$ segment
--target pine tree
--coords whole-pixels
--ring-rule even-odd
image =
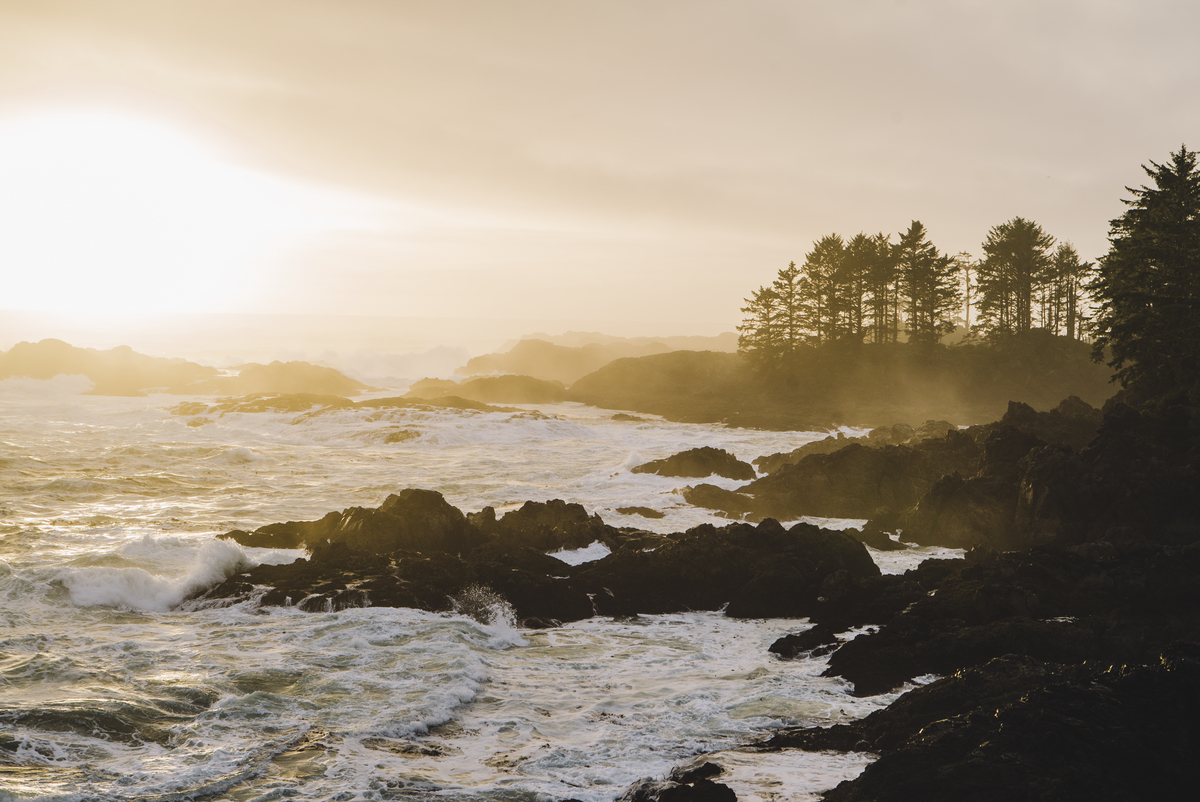
[[[778,362],[784,353],[784,340],[780,326],[781,308],[780,298],[772,287],[761,287],[745,300],[746,305],[740,309],[745,316],[742,324],[737,327],[739,334],[738,343],[739,351],[747,354],[754,362],[764,366]]]
[[[843,297],[841,307],[843,311],[842,337],[861,342],[866,333],[869,314],[869,281],[878,255],[876,239],[859,232],[846,243],[838,284]]]
[[[1009,221],[992,228],[983,244],[984,257],[977,269],[979,296],[977,304],[981,328],[989,334],[1023,332],[1032,328],[1034,299],[1045,280],[1050,261],[1049,250],[1054,245],[1054,238],[1047,234],[1034,222],[1015,217]]]
[[[802,305],[803,275],[793,260],[785,269],[780,270],[771,287],[778,301],[778,321],[780,348],[783,353],[793,353],[805,340],[805,318]]]
[[[869,329],[871,341],[877,343],[896,342],[899,328],[897,316],[898,306],[898,268],[896,252],[887,235],[880,233],[867,238],[859,251],[868,262],[865,279],[867,313],[870,323]]]
[[[1127,189],[1134,198],[1124,201],[1129,208],[1110,224],[1110,250],[1101,260],[1092,289],[1100,305],[1095,324],[1096,339],[1093,357],[1101,361],[1109,348],[1110,362],[1120,383],[1147,398],[1163,397],[1179,389],[1188,391],[1193,402],[1200,401],[1200,174],[1197,170],[1197,155],[1182,146],[1166,165],[1153,162],[1143,168],[1155,186]]]
[[[925,228],[919,221],[913,221],[909,229],[901,236],[896,248],[900,292],[906,301],[907,331],[910,341],[933,343],[955,328],[951,317],[958,306],[957,267],[952,257],[941,255],[933,244],[928,240]]]
[[[845,255],[844,242],[838,234],[830,234],[817,241],[812,250],[806,256],[803,268],[804,279],[802,285],[801,298],[806,320],[805,326],[813,340],[818,343],[834,340],[839,332],[844,302],[838,282],[842,274]]]
[[[1054,333],[1077,339],[1082,337],[1083,327],[1087,320],[1087,309],[1088,293],[1086,288],[1094,267],[1093,263],[1081,261],[1075,248],[1069,243],[1061,243],[1052,256],[1044,289],[1041,315],[1043,327]]]

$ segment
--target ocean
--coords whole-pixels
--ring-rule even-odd
[[[827,436],[826,432],[769,432],[667,422],[652,416],[617,421],[611,412],[568,403],[502,412],[413,409],[183,415],[171,412],[188,397],[113,398],[85,395],[87,379],[62,376],[50,381],[0,381],[0,799],[103,800],[611,800],[629,784],[704,756],[728,769],[722,779],[744,800],[806,800],[860,772],[872,756],[794,753],[765,755],[735,749],[782,726],[825,725],[865,715],[897,697],[854,698],[842,680],[820,677],[824,659],[778,660],[766,650],[776,638],[808,626],[801,620],[735,620],[710,612],[582,621],[552,630],[521,630],[501,616],[487,625],[465,616],[371,607],[323,614],[243,604],[212,610],[187,603],[190,596],[254,564],[292,562],[302,551],[244,548],[217,535],[278,521],[314,519],[351,506],[374,506],[406,486],[437,490],[466,513],[491,504],[500,514],[529,500],[578,502],[610,524],[666,533],[726,520],[685,504],[677,491],[689,481],[629,472],[643,462],[702,445],[724,448],[745,461]],[[941,548],[870,554],[885,572],[901,572],[927,557],[956,554]],[[658,510],[661,520],[615,512],[634,505]],[[602,547],[559,556],[574,561],[603,557]],[[863,522],[807,519],[836,529]],[[731,488],[740,483],[713,477],[705,481]]]

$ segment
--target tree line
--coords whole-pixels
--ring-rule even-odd
[[[1039,328],[1080,340],[1087,336],[1090,305],[1089,287],[1096,266],[1083,261],[1070,243],[1059,244],[1036,223],[1017,217],[992,228],[982,246],[983,256],[977,260],[967,253],[945,254],[935,247],[921,221],[915,221],[893,243],[890,235],[861,233],[847,240],[835,233],[818,239],[800,267],[792,261],[769,286],[758,287],[745,302],[738,348],[761,362],[772,363],[805,346],[841,341],[889,343],[905,338],[910,342],[935,343],[962,324],[971,338],[989,338]]]

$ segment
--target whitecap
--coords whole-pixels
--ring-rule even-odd
[[[198,547],[175,538],[145,538],[125,545],[119,551],[122,557],[131,558],[147,566],[138,565],[121,567],[98,565],[63,568],[57,577],[68,590],[73,603],[80,606],[112,606],[144,611],[165,612],[179,604],[186,597],[211,586],[251,566],[239,544],[224,540],[203,541]]]

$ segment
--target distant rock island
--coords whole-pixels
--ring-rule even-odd
[[[454,372],[458,375],[469,377],[497,374],[517,374],[568,385],[618,359],[650,356],[682,350],[702,350],[722,352],[737,351],[737,336],[731,333],[710,337],[616,338],[597,333],[569,332],[557,337],[539,333],[522,338],[507,351],[482,355],[472,359]]]
[[[266,365],[252,363],[240,366],[235,374],[184,360],[153,357],[138,353],[127,346],[120,346],[105,351],[76,347],[57,339],[46,339],[36,343],[20,342],[7,352],[0,352],[0,379],[20,377],[45,380],[61,375],[84,375],[95,384],[89,394],[113,396],[143,396],[150,392],[202,395],[243,395],[261,393],[306,393],[341,396],[354,395],[373,388],[347,377],[334,369],[303,362],[276,362]]]

